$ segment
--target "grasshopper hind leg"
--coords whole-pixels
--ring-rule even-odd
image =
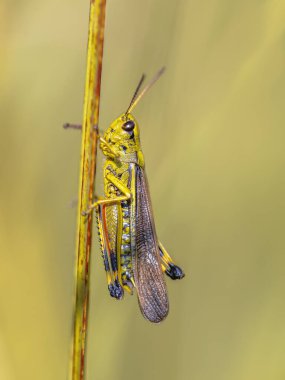
[[[124,297],[124,292],[122,287],[118,280],[117,275],[117,264],[116,255],[112,252],[110,252],[109,248],[107,232],[105,231],[104,224],[102,208],[101,204],[96,207],[96,212],[98,231],[101,248],[105,271],[106,271],[107,283],[110,296],[116,299],[120,300]]]
[[[115,280],[114,282],[108,285],[108,289],[111,297],[115,298],[119,300],[121,300],[123,298],[124,292],[122,287],[118,281],[119,280]]]
[[[165,273],[173,280],[182,279],[185,275],[182,269],[174,263],[172,259],[166,250],[160,242],[159,243],[159,252],[161,257],[162,263],[162,268]]]
[[[108,287],[111,297],[113,297],[120,300],[121,299],[122,299],[124,295],[124,291],[118,279],[118,266],[116,254],[113,252],[111,252],[110,256],[111,260],[111,264],[112,270],[115,276],[115,278],[114,282],[110,285]]]
[[[108,287],[111,297],[118,299],[123,299],[124,291],[121,281],[121,264],[119,269],[118,266],[118,258],[115,252],[117,248],[110,244],[110,237],[108,231],[108,219],[106,215],[106,207],[114,205],[121,205],[122,202],[127,201],[132,197],[129,190],[119,179],[109,172],[106,175],[107,180],[113,184],[121,193],[122,195],[111,198],[99,198],[95,203],[91,204],[88,210],[83,213],[87,215],[95,209],[97,217],[98,230],[101,243],[101,247],[104,263],[108,263],[105,267],[107,278]]]
[[[174,264],[170,263],[169,262],[168,267],[165,271],[165,272],[171,279],[176,280],[178,279],[182,279],[185,275],[182,269],[178,266]]]

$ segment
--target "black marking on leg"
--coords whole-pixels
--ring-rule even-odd
[[[116,279],[114,283],[109,285],[108,287],[111,297],[115,298],[119,300],[121,300],[123,298],[124,292],[122,287],[118,281]]]
[[[109,262],[108,259],[107,254],[108,253],[104,254],[103,258],[105,270],[107,272],[111,271],[110,270]]]
[[[171,263],[169,263],[168,266],[169,267],[165,272],[170,278],[174,280],[181,279],[185,276],[185,275],[182,269],[179,267]]]
[[[111,252],[110,256],[111,262],[111,266],[113,271],[117,271],[118,269],[117,262],[117,258],[115,253],[113,252]]]

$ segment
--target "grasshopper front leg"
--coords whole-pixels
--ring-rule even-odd
[[[165,273],[172,279],[174,280],[178,279],[182,279],[185,275],[182,269],[174,263],[172,259],[160,241],[159,244],[159,250],[162,262],[162,268]]]
[[[99,130],[97,125],[94,125],[93,128],[97,133],[98,135],[98,139],[100,142],[105,148],[105,149],[109,150],[109,154],[110,152],[113,156],[118,158],[119,156],[113,149],[107,141],[102,137],[101,132]],[[73,129],[82,131],[82,126],[81,124],[65,123],[63,126],[64,129]]]

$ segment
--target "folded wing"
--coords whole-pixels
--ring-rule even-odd
[[[147,182],[144,171],[140,167],[136,167],[136,218],[135,241],[134,270],[135,281],[137,289],[139,304],[143,315],[150,321],[156,323],[161,322],[167,316],[169,307],[166,285],[161,267],[158,244],[156,234],[155,227],[153,219]]]

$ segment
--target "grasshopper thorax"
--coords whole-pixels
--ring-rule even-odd
[[[143,156],[141,150],[139,131],[138,123],[133,116],[129,113],[124,113],[114,120],[110,126],[106,131],[104,135],[104,139],[101,139],[101,143],[100,146],[105,156],[106,156],[110,159],[116,160],[124,162],[132,162],[136,163],[141,166],[143,166]]]

